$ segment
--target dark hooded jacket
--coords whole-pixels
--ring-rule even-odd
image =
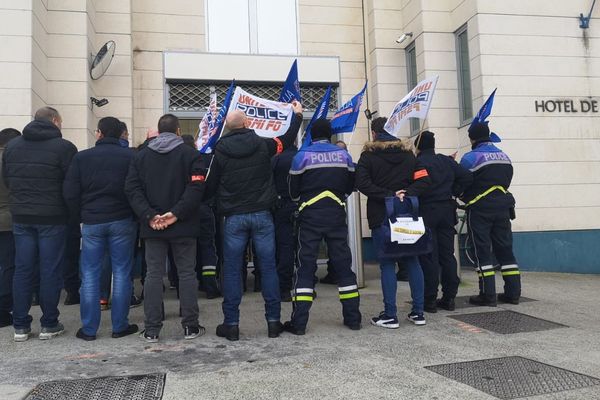
[[[5,149],[2,160],[2,174],[5,184],[9,190],[9,204],[14,223],[50,225],[61,225],[68,223],[68,210],[63,198],[63,182],[72,159],[77,152],[77,148],[70,142],[62,138],[60,129],[50,122],[41,120],[34,120],[24,128],[23,135],[10,141]]]
[[[233,130],[221,138],[217,143],[208,179],[209,195],[215,194],[215,199],[218,213],[227,216],[269,210],[274,207],[277,197],[277,193],[274,186],[271,159],[274,155],[279,154],[292,145],[302,121],[302,114],[296,114],[290,127],[285,134],[274,139],[259,137],[253,130],[244,128]]]
[[[405,190],[407,196],[419,196],[431,183],[427,170],[420,164],[408,145],[398,139],[388,141],[381,141],[367,142],[364,147],[357,166],[356,179],[356,185],[359,191],[367,196],[367,216],[370,229],[381,226],[385,219],[385,198],[395,196],[396,191]]]
[[[172,133],[161,133],[158,137],[149,142],[148,146],[137,152],[131,162],[125,184],[125,192],[132,208],[140,220],[140,237],[169,239],[184,237],[198,237],[201,231],[199,222],[200,216],[200,205],[203,197],[206,174],[206,169],[200,158],[200,153],[184,143],[180,137]],[[149,226],[149,222],[154,216],[164,214],[171,211],[179,220],[164,230],[156,231]]]

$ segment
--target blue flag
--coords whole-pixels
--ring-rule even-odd
[[[283,88],[278,101],[288,103],[290,103],[294,100],[301,102],[300,85],[298,75],[297,60],[295,60],[292,65],[289,72]]]
[[[226,116],[230,105],[235,84],[235,80],[232,80],[225,97],[224,101],[220,110],[216,118],[211,121],[212,127],[209,127],[209,129],[215,129],[214,134],[211,135],[207,142],[200,150],[201,153],[212,153],[215,145],[219,138],[224,126]]]
[[[327,117],[329,106],[331,91],[331,86],[329,86],[325,94],[322,99],[306,129],[302,147],[308,146],[312,143],[311,128],[314,122],[319,119],[324,119]]]
[[[354,129],[358,118],[363,97],[367,87],[366,83],[362,90],[349,101],[342,106],[334,115],[331,119],[331,126],[334,134],[352,132]]]
[[[495,89],[488,98],[484,104],[483,104],[478,113],[473,120],[471,126],[476,122],[488,124],[487,118],[491,115],[495,94],[497,89]],[[491,141],[495,143],[501,142],[501,138],[495,133],[493,132],[489,134]]]

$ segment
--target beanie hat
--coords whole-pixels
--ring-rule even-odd
[[[436,149],[435,148],[435,140],[434,133],[429,131],[425,131],[420,134],[420,140],[418,136],[416,140],[415,141],[415,146],[416,144],[418,150]]]
[[[311,135],[313,140],[324,139],[330,139],[332,135],[332,131],[330,121],[326,119],[317,119],[314,123],[311,128]]]
[[[487,122],[475,122],[471,124],[468,130],[469,138],[475,141],[485,140],[489,140],[490,132]]]

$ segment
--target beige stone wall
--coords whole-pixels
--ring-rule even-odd
[[[155,127],[159,118],[164,112],[164,95],[163,58],[162,51],[167,50],[180,50],[205,51],[205,35],[204,0],[132,0],[131,5],[132,26],[133,90],[134,142],[140,143],[144,140],[147,127]]]

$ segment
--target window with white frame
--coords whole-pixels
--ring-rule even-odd
[[[288,54],[293,55],[298,53],[297,18],[297,7],[296,0],[206,0],[206,11],[208,46],[209,52],[228,53],[276,54]]]
[[[418,82],[418,78],[416,58],[416,49],[414,42],[408,46],[405,51],[406,53],[407,77],[407,81],[408,91],[410,91],[416,86]],[[419,133],[420,127],[420,120],[417,118],[410,118],[410,135],[413,136]]]
[[[458,84],[460,125],[463,125],[469,122],[473,118],[471,79],[470,68],[469,43],[467,25],[465,25],[456,32],[456,44],[457,62]]]

